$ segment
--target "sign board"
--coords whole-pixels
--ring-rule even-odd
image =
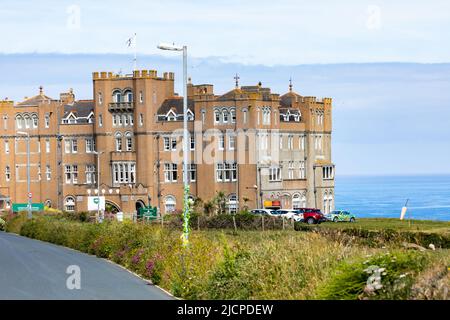
[[[105,209],[105,197],[103,196],[89,196],[88,199],[88,211],[106,210]]]
[[[139,209],[138,216],[143,217],[143,218],[152,220],[153,219],[157,219],[157,208],[155,207],[151,207],[144,207]]]
[[[14,212],[27,211],[28,209],[28,204],[26,203],[13,203],[12,206],[12,211]],[[32,211],[44,211],[44,204],[42,203],[32,203],[31,208]]]

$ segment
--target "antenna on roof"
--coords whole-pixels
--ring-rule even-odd
[[[293,85],[292,84],[292,77],[290,77],[289,82],[289,92],[292,92]]]
[[[240,78],[238,74],[236,72],[235,78],[234,76],[235,82],[235,87],[238,88],[239,88],[239,80]]]

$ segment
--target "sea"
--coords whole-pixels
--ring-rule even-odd
[[[381,217],[394,218],[399,218],[403,206],[407,203],[408,209],[405,217],[409,219],[450,221],[450,175],[427,175],[405,176],[337,176],[335,182],[335,203],[336,209],[350,211],[360,217],[375,218]]]

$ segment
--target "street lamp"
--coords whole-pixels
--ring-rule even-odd
[[[187,104],[188,100],[187,95],[187,46],[177,46],[174,44],[167,44],[161,43],[158,47],[158,49],[172,51],[183,51],[183,170],[184,192],[183,205],[184,229],[183,234],[184,238],[183,244],[187,246],[189,234],[189,222],[188,220],[189,212],[188,198],[189,192],[188,169],[187,170],[188,160],[188,141],[187,112]]]
[[[104,153],[105,152],[102,152],[94,151],[93,154],[97,155],[97,189],[95,190],[95,194],[97,194],[97,201],[98,199],[97,208],[97,220],[98,222],[102,222],[102,220],[100,216],[100,194],[99,196],[100,190],[100,155]]]
[[[30,136],[28,132],[18,131],[17,134],[22,135],[26,135],[27,139],[27,190],[28,196],[27,194],[28,201],[27,203],[28,219],[32,219],[32,200],[30,188]]]

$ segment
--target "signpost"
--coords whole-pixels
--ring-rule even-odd
[[[13,203],[12,206],[12,210],[13,212],[28,211],[29,204],[27,203]],[[37,212],[38,211],[44,211],[44,204],[42,203],[32,203],[31,206],[31,211]]]
[[[156,220],[157,218],[157,207],[153,207],[149,206],[150,207],[142,207],[139,209],[138,216],[148,220]]]

